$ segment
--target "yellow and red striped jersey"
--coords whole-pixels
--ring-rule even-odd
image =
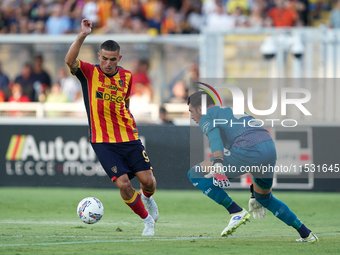
[[[98,65],[93,65],[79,60],[78,69],[75,75],[80,81],[82,86],[84,101],[87,113],[89,126],[89,141],[92,143],[118,143],[138,140],[138,131],[136,127],[135,121],[130,111],[125,102],[129,97],[132,83],[132,75],[130,71],[126,70],[121,67],[117,67],[117,71],[111,77],[103,73]]]

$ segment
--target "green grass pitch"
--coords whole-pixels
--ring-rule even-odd
[[[251,219],[251,222],[241,226],[231,237],[225,238],[220,237],[220,233],[228,223],[229,217],[225,209],[204,196],[200,191],[186,191],[158,190],[154,196],[159,207],[160,217],[156,226],[156,232],[154,237],[142,237],[143,223],[123,202],[117,189],[35,188],[13,188],[1,187],[0,192],[1,201],[0,208],[0,254],[24,254],[43,255],[52,254],[60,255],[67,254],[209,254],[261,255],[266,254],[287,254],[291,255],[308,254],[340,254],[340,222],[338,214],[340,210],[340,193],[284,192],[274,192],[275,196],[285,202],[298,216],[302,221],[318,235],[320,242],[316,243],[297,243],[298,233],[292,228],[287,226],[268,212],[266,218],[262,220]],[[93,225],[86,225],[79,220],[76,213],[76,208],[80,200],[88,196],[94,196],[101,200],[106,210],[101,221]],[[230,191],[229,195],[242,207],[248,208],[249,191]]]

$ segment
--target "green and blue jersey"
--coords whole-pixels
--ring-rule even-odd
[[[199,123],[201,131],[208,136],[210,143],[212,153],[218,150],[224,151],[224,148],[229,150],[232,147],[248,148],[265,141],[272,139],[269,133],[263,126],[259,125],[253,117],[245,113],[245,115],[235,116],[232,111],[232,107],[214,106],[207,109],[207,113],[203,115]]]

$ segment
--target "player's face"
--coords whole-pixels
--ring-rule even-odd
[[[104,74],[105,73],[107,75],[113,75],[116,71],[116,70],[118,63],[122,57],[122,55],[120,55],[119,51],[108,51],[103,49],[102,48],[98,54],[98,57],[100,61],[100,67]]]
[[[198,124],[202,116],[201,110],[201,106],[199,106],[195,109],[190,103],[189,106],[189,111],[191,114],[191,118]]]

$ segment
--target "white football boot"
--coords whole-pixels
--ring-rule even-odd
[[[153,218],[152,218],[150,214],[146,217],[148,218],[143,219],[143,221],[145,225],[144,229],[142,233],[142,236],[154,236],[155,222]]]
[[[228,226],[222,231],[221,236],[227,236],[233,233],[237,228],[243,224],[246,224],[246,221],[249,221],[250,215],[244,208],[241,212],[235,213],[230,215],[230,220]]]
[[[155,222],[158,220],[159,216],[158,208],[157,205],[152,196],[148,198],[143,194],[142,189],[140,192],[141,198],[147,212],[151,215]]]
[[[317,236],[312,232],[311,232],[308,237],[304,238],[296,239],[297,242],[318,242],[319,240]]]

